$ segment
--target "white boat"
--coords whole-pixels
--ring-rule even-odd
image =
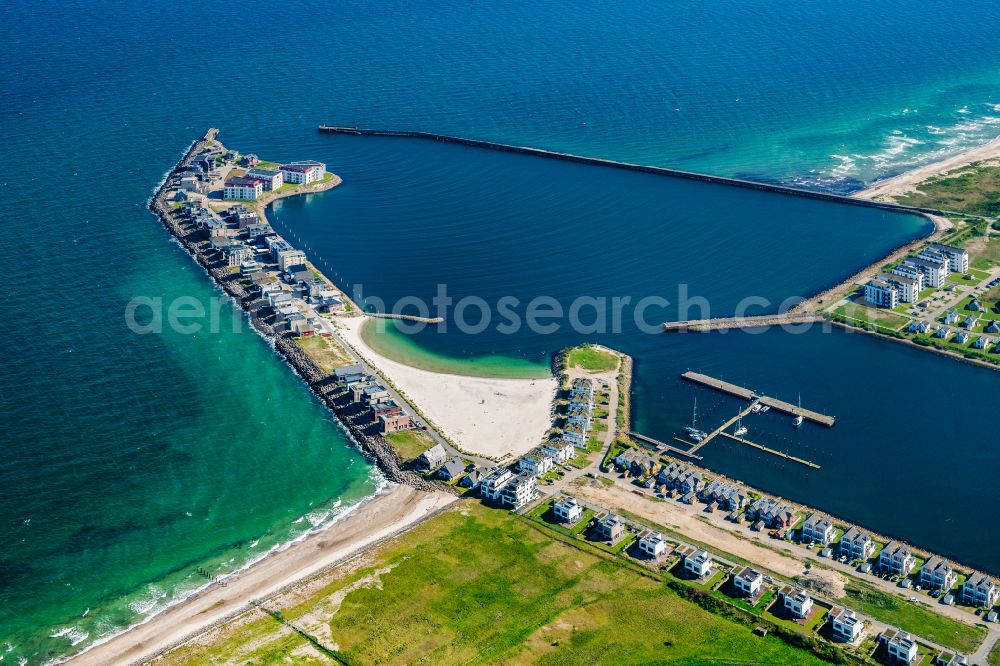
[[[692,422],[691,426],[686,426],[683,430],[687,433],[697,442],[707,437],[707,433],[696,428],[697,420],[697,400],[695,397],[693,412]]]
[[[769,411],[770,410],[770,406],[768,405],[761,405],[761,410],[760,408],[761,413],[765,413]]]
[[[740,437],[746,434],[749,430],[744,426],[743,426],[741,421],[742,413],[741,413],[737,421],[737,427],[734,432],[734,436]]]
[[[797,414],[793,420],[793,426],[798,427],[802,425],[804,419],[801,413]],[[801,394],[799,394],[798,402],[798,406],[801,411]]]
[[[753,413],[757,413],[761,411],[762,407],[759,403],[754,403],[752,407],[751,406],[751,410]]]

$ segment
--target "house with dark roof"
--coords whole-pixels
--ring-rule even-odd
[[[850,560],[866,560],[870,559],[874,552],[875,544],[868,532],[852,525],[842,537],[838,547],[841,556],[845,556]]]
[[[435,474],[437,478],[450,482],[462,475],[465,471],[465,464],[457,457],[450,460],[440,467]]]

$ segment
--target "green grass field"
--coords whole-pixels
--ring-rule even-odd
[[[419,430],[408,430],[386,435],[385,439],[390,442],[400,456],[403,461],[411,460],[433,447],[434,443],[433,439],[425,431]]]
[[[773,636],[759,638],[746,626],[708,612],[681,597],[663,583],[605,557],[556,541],[518,517],[470,504],[429,521],[391,543],[360,568],[309,593],[296,606],[281,609],[284,617],[312,636],[347,664],[585,664],[821,664],[816,657]],[[299,635],[270,617],[263,616],[216,633],[208,646],[188,646],[168,654],[162,664],[335,664]]]
[[[936,208],[945,210],[992,217],[1000,215],[1000,168],[993,166],[973,165],[967,168],[958,169],[950,176],[932,178],[920,184],[919,191],[895,198],[898,203],[912,206]]]
[[[988,655],[988,662],[989,666],[1000,666],[1000,642],[997,642],[992,649]]]
[[[973,652],[986,636],[986,629],[980,626],[971,626],[936,613],[920,604],[911,603],[900,597],[888,594],[859,581],[851,581],[846,590],[846,596],[839,600],[849,607],[924,638],[964,653]]]
[[[340,345],[326,337],[316,335],[309,337],[295,337],[295,343],[304,350],[309,357],[326,373],[332,373],[335,368],[351,364],[355,361]]]
[[[618,365],[618,358],[615,354],[586,345],[569,350],[567,361],[568,367],[576,367],[581,368],[589,372],[604,372],[614,370]]]
[[[911,319],[889,310],[871,308],[858,303],[846,303],[834,310],[833,314],[844,316],[857,322],[873,324],[895,330],[908,323]]]

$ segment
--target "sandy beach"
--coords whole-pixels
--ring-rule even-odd
[[[360,329],[367,319],[360,316],[338,320],[339,328],[345,340],[372,365],[383,373],[424,412],[429,419],[463,450],[495,459],[522,454],[539,445],[545,432],[551,427],[551,408],[557,385],[555,378],[526,379],[490,378],[442,374],[405,365],[379,354],[362,340]]]
[[[863,198],[882,201],[890,201],[895,197],[914,190],[918,184],[930,178],[982,161],[1000,158],[1000,136],[992,141],[973,149],[954,155],[943,160],[908,171],[897,176],[880,181],[865,189],[850,195],[857,198]]]
[[[243,571],[225,580],[225,586],[214,585],[106,642],[99,644],[68,662],[72,664],[101,666],[130,663],[146,658],[197,634],[248,606],[250,600],[265,597],[356,554],[379,540],[398,534],[430,515],[457,500],[453,495],[418,491],[407,486],[393,486],[364,503],[354,511],[329,527],[264,559]]]

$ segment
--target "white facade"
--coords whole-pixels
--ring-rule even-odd
[[[551,471],[553,466],[553,460],[548,456],[540,454],[533,454],[521,458],[519,462],[519,471],[537,477],[545,474]]]
[[[755,596],[759,591],[763,582],[763,577],[761,573],[749,567],[745,567],[733,576],[733,582],[735,589],[744,596],[751,597]]]
[[[937,243],[932,243],[929,247],[930,250],[946,257],[949,263],[949,270],[952,272],[965,273],[969,267],[969,255],[967,251],[961,248]]]
[[[812,609],[813,605],[813,601],[809,595],[801,588],[791,588],[782,591],[784,608],[792,614],[800,618],[804,618],[808,616]]]
[[[880,640],[886,645],[888,653],[891,659],[905,663],[910,663],[914,661],[918,654],[918,649],[917,644],[913,636],[905,632],[893,630],[889,630],[880,635]]]
[[[878,307],[891,309],[897,306],[899,302],[899,294],[895,287],[883,280],[874,279],[865,284],[864,291],[864,299],[870,304]]]
[[[243,178],[233,178],[225,182],[224,187],[224,199],[231,199],[255,200],[263,193],[263,186],[259,181]]]
[[[303,251],[295,249],[288,249],[278,253],[277,260],[280,271],[287,271],[290,267],[304,264],[306,260],[306,256]]]
[[[552,506],[554,515],[562,523],[572,524],[578,521],[582,516],[582,509],[575,498],[563,496],[555,500]]]
[[[513,473],[508,468],[498,468],[480,482],[480,496],[485,499],[495,501],[499,500],[501,492],[506,485],[513,477]]]
[[[834,639],[843,642],[852,643],[860,637],[863,631],[864,624],[854,611],[841,607],[836,607],[830,611],[832,635]]]
[[[879,563],[881,567],[899,575],[908,575],[915,564],[915,560],[909,548],[896,541],[892,541],[880,552],[879,559]]]
[[[869,533],[852,526],[843,536],[840,542],[839,547],[840,554],[852,559],[869,560],[874,552],[874,542]]]
[[[499,498],[502,505],[514,509],[518,509],[531,501],[534,497],[536,486],[536,482],[533,476],[526,474],[519,474],[504,485],[499,494]]]
[[[835,530],[831,518],[827,515],[818,513],[814,513],[802,524],[802,540],[815,542],[825,545],[830,543],[833,539],[835,535]]]
[[[699,549],[684,558],[684,568],[693,575],[699,578],[702,578],[710,574],[713,562],[711,557],[707,551]]]
[[[572,458],[575,454],[575,445],[565,442],[557,442],[553,444],[547,444],[542,447],[542,453],[552,458],[557,462],[562,463],[566,462]]]
[[[280,171],[276,171],[259,169],[251,169],[246,173],[246,178],[260,181],[264,191],[271,191],[279,189],[284,183],[284,173]]]
[[[307,184],[321,180],[324,176],[326,172],[326,165],[322,163],[311,161],[297,162],[282,165],[279,169],[283,174],[284,178],[284,182],[295,184]]]
[[[663,534],[655,532],[646,532],[641,535],[638,544],[639,550],[645,555],[653,559],[658,559],[666,553],[667,549],[667,543],[664,538]]]
[[[969,576],[964,583],[962,590],[963,597],[967,604],[979,607],[991,607],[997,603],[1000,592],[995,581],[984,574],[977,572]]]
[[[936,556],[931,556],[921,568],[920,573],[920,581],[922,586],[929,589],[940,589],[947,590],[952,588],[957,581],[957,574],[949,563]]]
[[[924,278],[924,282],[927,287],[936,288],[940,287],[946,280],[949,273],[948,268],[949,264],[947,259],[942,257],[936,259],[921,255],[916,257],[912,257],[903,262],[903,265],[910,267],[921,273]]]
[[[900,302],[909,303],[914,303],[918,300],[923,283],[923,276],[917,272],[916,277],[910,277],[894,273],[881,273],[878,278],[896,288]]]

